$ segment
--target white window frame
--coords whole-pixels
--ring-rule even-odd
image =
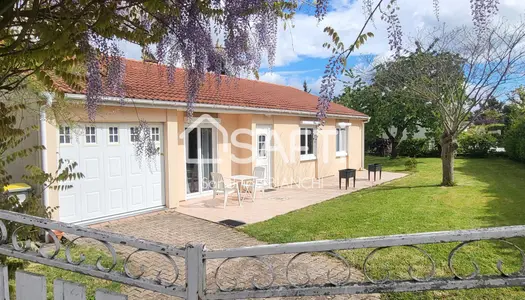
[[[151,127],[151,140],[156,143],[160,142],[161,137],[160,136],[160,127]]]
[[[69,126],[59,126],[59,144],[62,145],[70,145],[72,144],[72,140],[71,127]],[[66,142],[66,139],[68,139],[70,140]],[[62,137],[64,141],[63,143],[62,141]],[[66,132],[67,130],[67,134]]]
[[[311,129],[312,133],[311,138],[313,139],[312,144],[313,150],[312,148],[312,153],[310,153],[300,154],[300,160],[302,161],[306,161],[313,160],[317,159],[317,141],[315,137],[316,132],[316,128],[312,126],[301,126],[300,129],[300,141],[303,134],[303,131],[310,131]],[[307,133],[305,136],[305,141],[306,147],[308,144],[308,139],[309,135]],[[300,143],[301,152],[303,151],[302,147],[303,147]]]
[[[130,127],[129,132],[130,133],[129,136],[130,143],[134,143],[138,141],[139,139],[138,127]]]
[[[109,127],[108,125],[108,144],[111,145],[116,145],[120,144],[120,129],[119,127],[114,125],[110,125]],[[115,136],[114,132],[112,135],[111,130],[112,128],[116,128],[117,129],[116,134],[117,139],[116,143],[115,141],[112,142],[110,138]]]
[[[347,141],[348,137],[348,132],[346,127],[340,127],[336,128],[336,157],[343,157],[348,155],[348,148],[347,150],[348,145]],[[339,150],[337,147],[339,144]]]
[[[266,150],[267,150],[267,138],[266,134],[261,134],[257,136],[257,157],[260,158],[267,158],[268,154]],[[263,143],[262,141],[261,143],[260,139],[262,136],[264,139]],[[261,155],[261,150],[262,152],[265,155]],[[262,149],[261,146],[261,145],[263,145]],[[264,144],[261,144],[262,143]]]
[[[202,197],[204,195],[210,195],[214,192],[211,190],[203,190],[202,187],[203,186],[202,181],[204,180],[202,176],[203,172],[202,153],[202,145],[201,130],[204,128],[208,128],[212,129],[212,150],[213,156],[217,161],[213,167],[215,172],[221,172],[219,163],[220,159],[218,149],[219,151],[218,136],[218,130],[213,124],[204,122],[193,128],[189,127],[185,127],[184,144],[184,155],[185,163],[184,161],[185,174],[184,178],[186,180],[184,184],[186,193],[186,200]],[[187,181],[188,179],[187,174],[188,152],[187,145],[188,135],[193,129],[197,129],[197,147],[198,151],[197,158],[195,163],[198,164],[199,184],[198,182],[199,187],[197,192],[190,192],[187,187]]]
[[[96,145],[97,143],[97,128],[94,126],[88,126],[86,125],[84,129],[85,133],[84,131],[85,138],[84,141],[86,145]],[[88,128],[95,130],[92,132],[88,132]],[[89,138],[89,143],[88,141]]]

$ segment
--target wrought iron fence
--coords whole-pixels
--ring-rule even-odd
[[[203,258],[207,261],[218,259],[226,259],[215,271],[215,276],[220,277],[222,266],[230,260],[242,257],[264,263],[270,279],[263,284],[253,281],[250,288],[236,288],[237,280],[230,280],[230,286],[226,287],[215,281],[219,290],[209,293],[205,290],[201,298],[212,299],[228,299],[273,297],[384,293],[389,292],[407,292],[418,291],[508,287],[525,285],[525,256],[523,250],[516,244],[505,239],[525,237],[525,226],[508,226],[503,227],[469,230],[465,230],[360,238],[344,240],[334,240],[257,246],[233,249],[204,251]],[[470,261],[473,272],[463,275],[455,269],[457,253],[467,245],[481,241],[495,241],[514,249],[521,265],[516,272],[508,273],[503,270],[503,264],[501,260],[493,263],[498,273],[483,276],[476,261]],[[408,280],[398,280],[390,277],[388,270],[383,270],[386,275],[375,278],[369,270],[369,262],[383,250],[398,247],[408,248],[418,252],[427,263],[427,268],[422,276],[417,276],[410,262],[406,271]],[[337,261],[339,270],[335,272],[332,266],[327,266],[323,282],[313,283],[307,267],[300,281],[291,278],[294,263],[300,256],[323,253],[332,258],[326,261]],[[436,277],[436,261],[421,245],[442,243],[458,243],[450,252],[446,264],[451,277]],[[354,250],[359,249],[371,249],[361,263],[361,272],[365,275],[361,281],[352,280],[352,272],[356,272],[340,251]],[[284,254],[291,255],[286,261],[276,262],[283,267],[279,268],[275,264],[263,258]],[[280,268],[285,280],[276,285],[275,280],[279,275],[273,271]]]
[[[0,211],[0,254],[22,259],[173,296],[189,299],[232,299],[350,294],[369,294],[378,293],[525,286],[525,254],[514,238],[525,237],[525,226],[512,226],[480,229],[439,232],[282,244],[265,245],[217,250],[207,249],[203,244],[193,243],[180,247],[149,241],[6,211]],[[465,273],[464,262],[459,265],[458,260],[466,260],[459,253],[467,247],[482,241],[492,241],[502,246],[498,248],[490,247],[491,251],[509,253],[514,253],[514,270],[509,272],[502,260],[493,261],[493,267],[483,271],[487,264],[479,264],[467,257],[470,270]],[[398,248],[405,248],[419,255],[418,268],[413,261],[398,261],[407,265],[404,277],[380,267],[377,271],[370,266],[372,261],[381,261],[381,253]],[[84,240],[92,240],[109,254],[105,262],[100,259],[89,265],[81,254],[76,259],[71,252],[72,247]],[[18,240],[17,231],[24,226],[35,226],[48,233],[53,244],[32,246],[32,242]],[[163,260],[161,267],[172,271],[147,272],[148,265],[138,267],[133,262],[133,257],[145,253],[152,253]],[[424,247],[453,243],[447,258],[435,257]],[[69,234],[70,240],[64,245],[59,242],[53,230],[58,230]],[[353,257],[354,251],[361,251],[359,265]],[[6,223],[13,229],[9,238]],[[134,248],[123,252],[122,247]],[[122,268],[115,267],[120,263]]]
[[[107,232],[17,213],[0,210],[0,254],[70,271],[94,277],[108,280],[157,292],[168,295],[186,298],[186,284],[176,283],[180,276],[180,269],[174,261],[174,257],[187,258],[186,248],[136,238],[115,233]],[[141,265],[138,269],[131,266],[134,256],[142,252],[148,252],[162,256],[173,271],[172,279],[167,282],[159,272],[154,278],[144,276],[147,266]],[[72,250],[77,244],[84,244],[102,249],[106,251],[110,262],[104,265],[100,256],[93,265],[85,263],[85,254],[73,255]],[[47,234],[51,244],[39,244],[34,241],[18,241],[18,232],[27,226],[35,226]],[[115,269],[119,259],[116,248],[126,248],[127,254],[122,263],[122,272]],[[65,244],[61,243],[53,230],[66,233],[68,240]],[[14,229],[8,237],[7,225]],[[57,255],[62,251],[64,258]]]

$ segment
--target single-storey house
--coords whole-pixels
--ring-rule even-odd
[[[218,86],[215,76],[209,76],[200,91],[192,119],[187,117],[186,91],[184,85],[184,71],[177,69],[174,83],[168,83],[165,67],[152,63],[126,59],[126,68],[124,80],[125,98],[110,96],[102,98],[95,122],[88,122],[85,106],[80,105],[69,112],[76,117],[76,125],[57,125],[43,119],[40,139],[47,149],[41,155],[42,166],[49,172],[57,171],[59,158],[78,162],[77,171],[84,173],[84,178],[70,182],[73,188],[63,191],[48,190],[44,198],[47,205],[60,207],[53,217],[64,222],[85,223],[101,221],[164,208],[176,208],[180,203],[211,194],[209,183],[210,172],[219,172],[225,177],[241,174],[250,175],[255,166],[265,167],[269,186],[275,187],[337,175],[339,169],[350,168],[361,169],[364,164],[364,128],[369,116],[338,104],[331,105],[324,125],[319,127],[316,117],[318,97],[292,87],[245,79],[224,79]],[[134,146],[135,133],[140,119],[146,121],[151,129],[151,137],[161,152],[151,162],[137,156]],[[68,101],[84,101],[85,94],[64,84],[58,84]]]

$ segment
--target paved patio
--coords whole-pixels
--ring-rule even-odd
[[[401,173],[383,172],[381,180],[377,172],[377,181],[373,181],[373,172],[371,175],[371,181],[368,180],[368,174],[366,170],[364,171],[358,171],[355,188],[352,187],[352,181],[347,191],[345,188],[345,183],[342,179],[342,189],[339,189],[338,177],[334,176],[323,179],[317,182],[304,182],[299,185],[291,185],[267,191],[263,194],[258,192],[254,203],[249,198],[244,201],[242,207],[240,207],[235,196],[230,197],[225,210],[223,207],[223,196],[219,195],[214,201],[211,196],[199,199],[194,199],[182,202],[177,211],[184,214],[215,222],[219,222],[228,219],[238,221],[248,224],[264,221],[274,217],[340,196],[373,186],[381,184],[406,176],[406,174]]]
[[[264,243],[234,229],[215,223],[185,215],[172,210],[160,212],[103,223],[91,226],[102,230],[116,232],[141,238],[182,246],[189,242],[198,242],[205,243],[208,249],[219,249],[259,245]],[[296,273],[302,276],[308,272],[311,277],[311,283],[325,283],[328,270],[339,271],[340,263],[326,255],[305,255],[292,273]],[[164,280],[171,280],[173,275],[165,258],[151,252],[141,252],[132,261],[132,268],[136,274],[141,264],[145,267],[144,277],[152,279],[162,270],[162,276]],[[239,286],[251,287],[251,279],[256,273],[258,279],[264,281],[267,274],[266,269],[258,267],[251,259],[241,259],[224,266],[225,275],[239,278]],[[285,269],[293,254],[285,254],[266,257],[267,261],[273,266],[276,276],[274,284],[286,284]],[[170,300],[176,298],[129,286],[123,286],[122,293],[127,294],[130,300]],[[345,299],[364,300],[380,299],[378,294],[371,295],[299,297],[285,298],[289,299],[327,299],[341,300]],[[207,260],[207,289],[212,290],[217,289],[215,278],[216,269],[223,260]],[[183,259],[174,257],[181,272],[176,284],[184,285],[185,271]],[[120,257],[125,257],[136,249],[121,245],[114,245]],[[363,276],[361,271],[351,268],[351,281],[363,281]],[[305,278],[299,277],[293,280],[301,281]]]
[[[339,190],[339,184],[336,177],[326,178],[318,182],[284,187],[267,192],[263,195],[259,193],[255,202],[246,201],[241,208],[238,203],[233,197],[224,210],[220,196],[215,200],[208,198],[184,202],[177,210],[169,210],[98,224],[91,227],[184,247],[189,242],[198,242],[205,243],[208,249],[220,249],[258,245],[263,243],[241,232],[216,223],[225,219],[232,219],[248,223],[260,222],[282,214],[359,190],[400,178],[407,174],[383,172],[381,181],[368,181],[366,171],[359,171],[355,187],[343,188]],[[337,270],[340,266],[336,260],[324,255],[305,255],[297,268],[298,277],[309,273],[312,283],[325,284],[328,270]],[[162,270],[162,277],[169,281],[172,275],[164,258],[155,254],[145,252],[134,257],[131,267],[138,270],[139,266],[144,265],[146,269],[145,277],[153,279]],[[228,276],[239,277],[241,286],[251,287],[250,279],[256,274],[263,282],[265,272],[248,260],[241,259],[223,268]],[[276,274],[275,284],[286,284],[286,266],[294,254],[285,254],[267,257],[268,262],[273,266]],[[162,300],[175,298],[125,285],[123,293],[128,295],[129,299]],[[216,269],[223,260],[207,261],[207,287],[210,291],[217,289],[215,275]],[[301,297],[291,299],[379,299],[379,294],[370,295]],[[181,258],[174,258],[181,272],[177,284],[184,284],[184,263]],[[126,246],[115,245],[120,256],[125,257],[135,250]],[[361,271],[351,268],[351,281],[363,281],[363,276]]]

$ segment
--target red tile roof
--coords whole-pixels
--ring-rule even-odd
[[[197,104],[206,104],[282,110],[316,113],[318,97],[292,87],[279,85],[255,80],[243,79],[229,79],[224,77],[220,85],[216,85],[216,78],[209,74],[198,95]],[[134,60],[126,59],[126,72],[124,82],[126,97],[131,98],[182,102],[186,102],[186,93],[184,85],[185,71],[181,69],[176,70],[174,83],[168,84],[166,66]],[[327,114],[368,117],[362,113],[338,104],[332,103]],[[85,93],[85,91],[77,91],[62,82],[57,83],[60,90],[66,93]]]

